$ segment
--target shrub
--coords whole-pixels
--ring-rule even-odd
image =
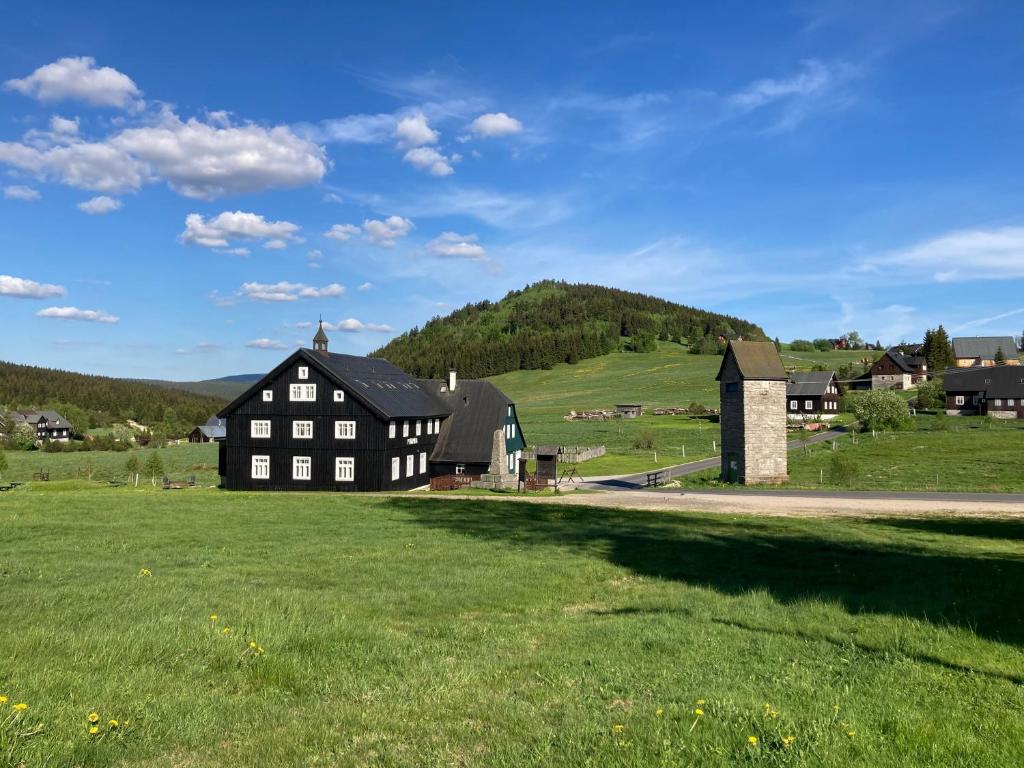
[[[688,407],[688,410],[691,415],[703,415],[707,413],[707,408],[703,404],[695,402],[691,402]]]
[[[851,456],[843,452],[833,452],[828,463],[828,467],[827,472],[830,483],[837,485],[842,485],[846,486],[851,485],[858,477],[860,473],[860,467],[858,462]]]
[[[945,402],[945,392],[942,383],[939,379],[934,379],[930,381],[922,383],[918,386],[916,402],[918,408],[929,409],[935,409],[943,407]]]
[[[907,403],[900,395],[892,391],[874,390],[860,393],[852,393],[844,398],[844,402],[848,409],[861,424],[863,429],[874,431],[901,430],[911,428],[913,424],[909,414]]]
[[[811,341],[802,339],[792,340],[788,348],[792,351],[808,352],[815,351],[815,347]]]
[[[654,448],[656,443],[656,436],[652,430],[643,430],[634,437],[632,445],[637,449],[649,450]]]

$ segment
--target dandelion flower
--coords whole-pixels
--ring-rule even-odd
[[[756,746],[758,742],[758,738],[754,735],[750,735],[747,739],[748,744],[753,745],[751,746]]]
[[[0,704],[6,703],[8,701],[8,697],[4,695],[0,695]]]
[[[231,628],[229,627],[225,627],[221,630],[222,634],[226,635],[230,633],[231,632]]]
[[[258,647],[256,642],[254,641],[250,641],[249,644],[249,648],[254,649],[254,651]]]
[[[217,614],[214,613],[209,616],[211,622],[216,622],[218,618]]]
[[[700,717],[704,715],[704,711],[700,708],[696,708],[694,711],[694,715],[698,717]]]
[[[851,730],[847,732],[847,736],[851,738],[855,737],[857,731]]]
[[[139,576],[144,577],[148,577],[152,576],[152,573],[150,569],[146,568],[142,568],[139,573]]]
[[[782,739],[783,747],[787,748],[791,747],[795,740],[796,736],[784,736]]]
[[[87,717],[88,721],[94,724],[99,721],[99,716],[97,712],[91,712]]]
[[[695,704],[699,707],[701,707],[706,703],[704,699],[698,699]]]
[[[21,712],[25,711],[28,707],[27,703],[17,703],[12,706],[15,712]]]
[[[115,729],[119,726],[119,722],[115,719],[112,719],[108,721],[108,725],[111,729]]]
[[[617,733],[621,733],[625,730],[625,726],[621,724],[615,724],[612,728],[613,732]]]
[[[99,728],[94,725],[89,728],[89,734],[92,735],[97,735],[99,732]]]
[[[664,709],[662,708],[658,708],[655,713],[657,717],[661,717],[664,713]]]

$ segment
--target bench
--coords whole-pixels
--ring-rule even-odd
[[[42,481],[49,481],[50,477],[49,471],[43,472],[41,471],[33,473],[33,480]]]
[[[650,472],[646,473],[646,487],[656,487],[662,483],[664,471],[660,470]]]
[[[163,479],[162,489],[166,490],[183,489],[189,487],[196,487],[196,476],[193,474],[188,477],[186,481],[172,481],[169,477],[165,476]]]

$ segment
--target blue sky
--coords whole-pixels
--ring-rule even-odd
[[[1024,7],[1011,3],[719,3],[443,4],[231,3],[139,8],[101,2],[6,10],[0,50],[0,284],[4,359],[112,375],[191,379],[267,369],[298,343],[309,343],[318,314],[329,324],[333,350],[361,354],[435,315],[548,277],[618,286],[745,317],[784,339],[836,335],[855,328],[867,339],[893,343],[941,322],[958,334],[1019,334],[1024,324],[1024,45]]]

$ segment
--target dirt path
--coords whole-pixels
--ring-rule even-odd
[[[596,493],[566,493],[555,496],[531,496],[435,494],[440,498],[454,498],[478,500],[482,502],[512,500],[530,503],[607,507],[644,510],[675,510],[708,512],[724,514],[750,514],[770,516],[811,517],[844,517],[899,516],[913,517],[948,516],[1024,518],[1024,502],[999,500],[982,501],[948,498],[911,499],[898,497],[866,498],[823,497],[784,492],[746,495],[741,493],[722,494],[695,492],[674,492],[604,491]]]

